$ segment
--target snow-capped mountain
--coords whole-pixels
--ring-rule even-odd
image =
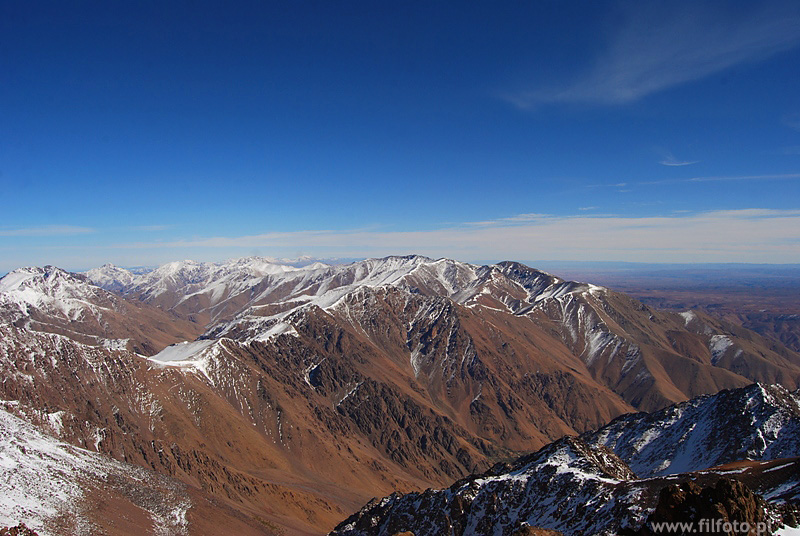
[[[795,389],[800,381],[800,356],[750,332],[707,320],[704,324],[689,317],[655,311],[624,295],[596,285],[566,281],[511,261],[483,267],[446,259],[433,260],[419,255],[366,260],[349,264],[329,266],[317,263],[300,267],[276,264],[269,259],[255,257],[220,263],[175,262],[143,275],[119,274],[115,267],[89,274],[95,282],[108,288],[122,288],[122,296],[156,306],[206,326],[205,338],[233,337],[241,341],[266,340],[280,333],[294,333],[291,319],[298,320],[315,307],[356,325],[349,308],[356,293],[363,297],[378,288],[397,289],[407,294],[446,299],[450,303],[488,315],[502,314],[524,319],[527,326],[547,334],[580,360],[592,377],[622,395],[626,402],[638,408],[650,410],[707,392],[746,385],[750,381],[780,383]],[[418,362],[420,358],[410,337],[408,348]]]
[[[132,284],[137,274],[126,269],[118,267],[109,263],[99,267],[88,271],[84,274],[89,281],[104,289],[117,292],[123,290]]]
[[[88,316],[100,317],[103,311],[113,311],[119,309],[122,300],[90,283],[84,277],[50,266],[44,268],[34,267],[22,268],[11,272],[0,279],[0,305],[6,314],[14,315],[13,320],[26,319],[37,313],[65,319],[69,321],[78,321]]]
[[[125,348],[147,355],[153,354],[177,338],[186,337],[196,337],[201,331],[200,327],[193,323],[145,304],[132,302],[92,284],[85,276],[68,272],[52,266],[22,268],[11,272],[0,279],[0,320],[5,323],[35,331],[61,334],[84,344],[117,348]]]
[[[303,305],[316,305],[323,308],[330,307],[346,295],[362,287],[372,288],[387,286],[409,289],[428,295],[447,297],[460,304],[475,305],[485,296],[486,305],[499,305],[506,311],[513,312],[531,304],[537,299],[566,292],[569,288],[552,286],[563,281],[542,272],[521,274],[507,266],[477,266],[446,259],[433,260],[419,255],[366,260],[345,265],[329,266],[318,262],[300,267],[277,264],[260,257],[239,259],[225,263],[202,263],[187,261],[169,263],[153,271],[139,276],[109,265],[87,272],[87,276],[100,287],[111,289],[122,289],[122,294],[133,296],[143,301],[156,302],[169,309],[176,308],[198,313],[209,309],[217,311],[226,310],[234,315],[255,307],[277,304],[289,304],[292,309]],[[493,289],[497,289],[508,304],[492,302]],[[498,282],[504,272],[516,275],[519,280]],[[218,313],[211,321],[226,317]],[[514,300],[505,295],[517,293]],[[198,302],[203,303],[199,311],[195,306]],[[237,306],[225,308],[227,302]],[[256,310],[250,314],[263,315]]]
[[[597,431],[581,436],[589,445],[609,448],[626,461],[638,476],[647,477],[694,471],[742,460],[767,460],[800,456],[800,391],[791,392],[778,385],[768,386],[754,384],[747,387],[704,396],[651,413],[624,415]]]
[[[755,380],[795,387],[800,374],[800,356],[745,331],[702,316],[703,329],[681,316],[651,309],[623,294],[587,283],[570,282],[514,262],[482,266],[414,256],[365,260],[343,265],[291,264],[253,257],[222,263],[176,262],[140,274],[105,265],[84,277],[50,268],[13,272],[0,281],[0,375],[0,396],[60,416],[60,440],[165,474],[223,500],[248,520],[255,514],[292,533],[326,531],[373,496],[449,485],[453,480],[486,469],[497,460],[532,451],[559,438],[599,428],[618,416],[638,410],[656,410],[698,395],[743,386]],[[723,336],[733,344],[716,358]]]

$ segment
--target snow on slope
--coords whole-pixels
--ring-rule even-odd
[[[654,516],[657,504],[678,508],[674,503],[684,492],[672,485],[691,483],[703,489],[704,501],[710,501],[709,511],[716,511],[714,501],[727,501],[734,497],[747,504],[749,489],[736,496],[735,487],[719,487],[720,477],[738,479],[769,501],[767,505],[751,502],[752,508],[760,508],[770,523],[782,523],[781,504],[798,501],[798,457],[707,469],[721,460],[727,443],[740,450],[742,437],[753,439],[754,453],[765,460],[787,456],[797,456],[799,396],[779,387],[765,387],[758,385],[699,398],[661,412],[624,416],[598,432],[561,439],[510,464],[498,464],[486,473],[461,479],[448,488],[375,499],[334,529],[330,536],[385,536],[407,532],[420,536],[447,534],[512,536],[527,533],[523,527],[542,527],[573,536],[590,534],[610,536],[626,532],[634,533],[643,523],[664,520]],[[638,478],[627,464],[626,453],[642,467],[641,452],[649,446],[657,448],[646,461],[661,462],[676,453],[680,464],[691,472],[658,476],[641,472],[646,478]],[[709,432],[715,440],[705,446],[711,453],[703,459],[701,449],[690,449],[692,460],[682,457],[682,445],[698,446]],[[618,449],[616,454],[602,444],[611,436],[622,439],[606,442]],[[742,419],[736,425],[718,418],[723,416]],[[686,502],[687,516],[696,507]],[[674,494],[664,502],[664,490]],[[692,432],[707,434],[701,438],[693,437]],[[633,449],[619,448],[631,444]]]
[[[55,267],[47,266],[43,268],[35,267],[22,268],[13,271],[0,279],[0,309],[26,317],[30,315],[32,310],[60,316],[72,321],[80,320],[87,313],[97,315],[113,306],[113,301],[106,292],[75,275]]]
[[[87,277],[97,285],[110,290],[117,290],[125,293],[133,291],[141,292],[152,298],[166,292],[181,290],[187,296],[211,286],[216,287],[228,284],[235,284],[244,288],[269,275],[278,275],[302,269],[296,267],[278,264],[267,258],[251,257],[238,259],[222,263],[198,262],[190,260],[170,262],[151,271],[139,274],[111,265],[106,265],[86,272]],[[315,263],[304,269],[318,269],[326,265]]]
[[[136,274],[128,270],[121,268],[109,263],[97,268],[90,270],[85,273],[86,277],[96,285],[110,291],[120,291],[128,286],[134,281]]]
[[[361,288],[397,287],[424,294],[442,296],[469,307],[480,305],[518,314],[530,309],[534,303],[575,293],[598,293],[601,287],[566,282],[542,272],[535,271],[514,263],[486,266],[478,266],[447,259],[434,260],[420,256],[394,256],[332,266],[316,263],[299,267],[277,264],[271,259],[255,257],[234,260],[223,263],[174,262],[142,275],[127,274],[117,277],[118,268],[106,267],[87,273],[97,284],[109,288],[122,288],[123,295],[132,294],[145,301],[164,300],[168,308],[178,307],[193,298],[206,298],[213,317],[208,333],[213,336],[227,336],[233,332],[247,332],[250,339],[258,338],[262,331],[269,331],[294,310],[312,306],[333,310],[347,296]],[[234,315],[224,305],[236,302]]]
[[[638,477],[646,477],[694,471],[740,460],[765,460],[800,456],[800,392],[791,392],[780,386],[765,386],[754,384],[747,387],[696,398],[649,414],[643,413],[622,416],[599,430],[582,436],[589,444],[608,447],[629,464]]]
[[[360,536],[376,534],[390,534],[411,531],[418,536],[430,536],[442,534],[511,534],[524,525],[560,530],[566,534],[615,534],[619,528],[639,526],[650,512],[641,505],[640,497],[644,492],[644,487],[633,480],[634,476],[622,461],[603,449],[592,449],[576,438],[566,438],[555,442],[536,453],[516,461],[510,468],[494,469],[483,475],[464,479],[443,490],[429,490],[423,493],[397,494],[369,503],[361,511],[343,522],[332,532],[331,536]]]
[[[181,487],[147,471],[59,441],[41,432],[34,426],[10,412],[16,402],[0,402],[0,526],[14,526],[22,522],[43,536],[64,534],[89,535],[97,533],[87,513],[91,503],[92,493],[102,490],[112,476],[135,481],[140,487],[132,501],[149,512],[153,522],[154,532],[174,535],[187,534],[188,525],[186,515],[192,503]]]
[[[220,345],[224,344],[222,339],[216,340],[206,340],[188,341],[171,345],[167,347],[159,353],[148,358],[149,362],[157,366],[174,367],[186,370],[193,370],[204,376],[213,385],[215,385],[209,370],[217,367],[217,362],[221,354]]]

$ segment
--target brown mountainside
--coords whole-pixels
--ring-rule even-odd
[[[15,318],[0,325],[0,366],[3,376],[0,399],[15,400],[48,416],[59,412],[62,426],[50,429],[64,440],[177,479],[245,516],[297,533],[317,534],[329,529],[372,497],[447,485],[466,474],[483,471],[498,459],[539,448],[557,438],[597,428],[624,412],[655,409],[702,394],[762,381],[795,389],[800,378],[800,356],[749,331],[700,315],[692,317],[653,310],[629,297],[594,285],[569,282],[513,262],[481,267],[447,260],[434,261],[423,257],[389,257],[342,266],[278,267],[254,258],[219,265],[174,263],[149,274],[102,283],[119,293],[107,292],[78,277],[64,279],[88,306],[88,314],[41,306],[64,300],[51,288],[38,285],[36,299],[23,300],[13,284],[15,271],[0,282],[0,298]],[[144,357],[169,342],[184,342],[148,358]],[[124,346],[102,343],[102,338],[136,341]],[[200,325],[206,334],[193,343]]]

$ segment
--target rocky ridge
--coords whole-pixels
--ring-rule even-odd
[[[175,263],[141,275],[105,267],[87,276],[110,290],[91,285],[87,278],[50,268],[14,272],[2,280],[0,368],[4,378],[0,395],[52,417],[58,427],[46,428],[61,440],[173,478],[231,508],[247,519],[259,519],[297,534],[320,534],[363,504],[371,496],[443,486],[470,473],[485,471],[495,460],[534,450],[560,437],[595,429],[634,409],[659,409],[668,403],[761,379],[793,388],[798,374],[797,355],[765,343],[749,332],[727,333],[723,326],[697,327],[679,315],[661,313],[603,287],[566,281],[516,263],[482,266],[420,257],[392,257],[342,265],[279,266],[263,259],[243,259],[227,263]],[[721,334],[742,350],[735,359],[716,359],[710,348]],[[22,300],[31,287],[46,299]],[[753,365],[736,372],[725,367],[743,361]],[[78,312],[64,315],[62,301]],[[218,512],[206,521],[231,518]]]
[[[651,415],[636,414],[637,425],[623,417],[596,433],[562,439],[508,464],[498,464],[489,471],[462,479],[445,489],[406,494],[394,494],[382,499],[373,499],[358,512],[337,526],[330,536],[377,536],[408,532],[416,536],[484,534],[511,536],[522,534],[529,528],[558,531],[563,534],[630,535],[658,534],[662,523],[730,522],[745,523],[768,534],[785,524],[796,525],[800,501],[800,451],[796,442],[783,442],[779,435],[766,449],[735,451],[746,434],[754,441],[763,436],[763,422],[758,418],[771,409],[790,430],[800,422],[800,416],[796,413],[798,392],[790,393],[781,387],[754,386],[694,400]],[[691,429],[704,427],[701,419],[714,412],[692,413],[685,408],[724,407],[733,414],[742,400],[752,402],[744,406],[743,425],[715,438],[717,460],[721,460],[720,453],[733,453],[738,462],[707,469],[710,458],[701,451],[692,451],[695,458],[683,457],[682,472],[658,471],[659,476],[637,476],[626,462],[639,453],[627,448],[617,448],[623,458],[597,440],[608,437],[609,430],[624,430],[627,443],[672,445],[676,451],[691,452],[686,447],[698,441],[690,434],[657,438],[656,431],[674,426],[662,416],[681,414]],[[621,441],[611,446],[621,447]]]

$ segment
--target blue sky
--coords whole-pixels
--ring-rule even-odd
[[[124,265],[156,264],[176,259],[218,260],[242,255],[344,257],[415,253],[472,261],[504,259],[800,263],[800,5],[796,2],[544,2],[470,2],[4,2],[0,8],[0,186],[4,195],[0,224],[0,273],[22,265],[53,264],[77,270],[109,262]]]

